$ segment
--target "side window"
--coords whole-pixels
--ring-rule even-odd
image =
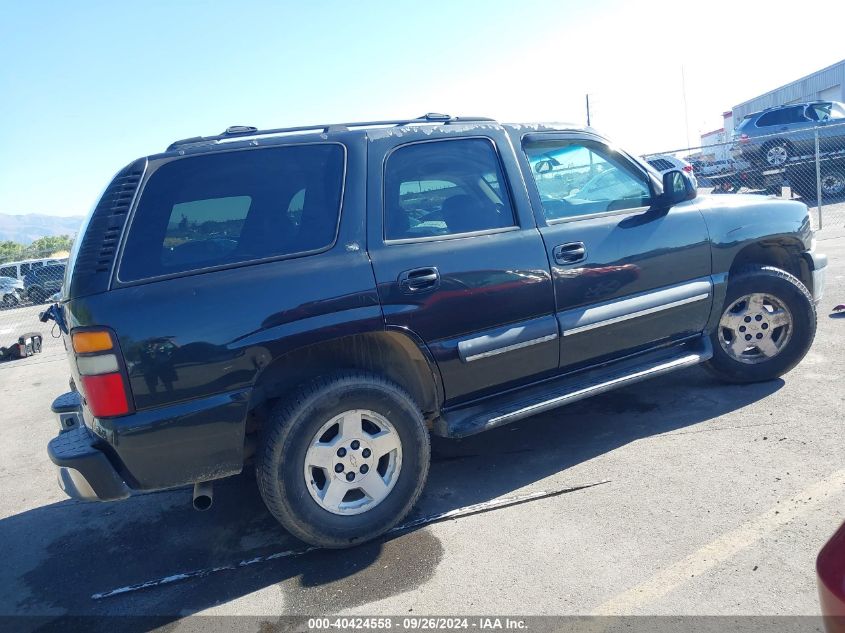
[[[761,115],[756,123],[757,127],[768,127],[776,125],[780,122],[780,111],[773,111]]]
[[[548,221],[604,212],[638,208],[651,204],[651,192],[647,177],[624,157],[605,146],[591,141],[546,140],[525,142],[524,148],[539,192],[544,214]]]
[[[811,105],[807,109],[807,115],[811,120],[824,122],[829,120],[845,118],[845,112],[843,112],[842,106],[832,102],[826,102]]]
[[[649,159],[647,162],[653,167],[660,172],[668,170],[674,168],[674,165],[666,159]]]
[[[18,274],[15,266],[8,266],[0,268],[0,277],[10,277],[17,278]]]
[[[801,123],[805,122],[809,119],[805,114],[805,107],[795,107],[787,109],[786,114],[786,123]]]
[[[400,147],[390,154],[385,165],[384,188],[385,203],[384,216],[384,237],[388,240],[433,237],[515,226],[513,211],[496,151],[492,143],[484,139],[460,139],[416,143]]]
[[[128,281],[272,257],[303,253],[329,247],[334,241],[337,233],[344,173],[345,155],[342,146],[326,143],[206,154],[170,161],[154,172],[144,189],[129,232],[120,267],[119,279]]]

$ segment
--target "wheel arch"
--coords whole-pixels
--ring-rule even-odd
[[[267,365],[256,378],[249,405],[250,417],[247,427],[247,433],[258,430],[267,410],[277,400],[290,394],[293,390],[330,370],[360,370],[372,372],[395,382],[410,394],[420,407],[426,420],[435,417],[443,401],[443,389],[439,371],[426,346],[413,333],[403,330],[390,330],[353,334],[297,348],[280,356]]]
[[[729,279],[737,274],[743,269],[753,265],[770,266],[781,269],[797,277],[807,288],[812,294],[812,272],[807,261],[802,254],[806,250],[804,245],[798,237],[782,236],[753,241],[737,251],[731,263],[729,274]]]
[[[762,151],[765,152],[771,147],[781,145],[786,146],[790,150],[794,150],[795,146],[789,138],[782,137],[778,137],[769,140],[763,143],[761,147]]]

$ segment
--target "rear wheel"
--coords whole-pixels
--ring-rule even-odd
[[[829,197],[837,197],[845,193],[845,170],[837,169],[829,169],[822,172],[821,183],[822,194]]]
[[[377,537],[396,525],[407,513],[418,499],[427,477],[430,455],[429,436],[419,409],[408,394],[395,384],[372,374],[354,372],[316,381],[274,409],[263,433],[256,472],[261,495],[270,511],[293,535],[313,545],[333,548],[348,547]]]
[[[798,279],[786,272],[772,267],[755,267],[741,272],[729,284],[720,322],[712,337],[714,355],[707,365],[717,376],[730,382],[745,383],[769,380],[778,377],[790,370],[806,355],[814,338],[816,327],[816,315],[815,306],[807,289]]]
[[[766,164],[772,167],[778,167],[787,162],[791,154],[789,145],[783,141],[774,141],[763,147],[763,155]]]

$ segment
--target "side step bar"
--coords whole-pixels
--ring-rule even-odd
[[[495,399],[448,410],[437,421],[433,430],[435,434],[453,438],[465,437],[528,417],[627,385],[701,363],[712,357],[712,347],[708,338],[702,337],[681,345],[624,359],[598,368],[562,377],[500,396]]]

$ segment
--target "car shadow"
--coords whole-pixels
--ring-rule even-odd
[[[329,614],[416,589],[432,577],[446,551],[432,530],[423,527],[347,550],[320,550],[248,564],[257,557],[304,549],[304,545],[285,532],[263,507],[252,473],[217,482],[214,507],[203,514],[191,509],[189,489],[139,495],[117,504],[95,504],[66,501],[32,509],[0,520],[0,541],[7,551],[0,573],[0,614],[73,615],[146,614],[163,617],[164,623],[267,589],[259,609],[288,614]],[[555,474],[559,487],[592,483],[568,475],[566,470],[645,437],[680,432],[696,424],[695,432],[716,431],[732,426],[730,418],[722,417],[776,392],[784,383],[780,380],[752,385],[721,385],[698,367],[612,392],[463,440],[433,439],[433,463],[428,484],[410,518],[425,516],[495,499],[527,487],[532,490],[549,486],[536,483]],[[128,585],[157,580],[161,585],[98,599],[91,596]],[[600,475],[612,485],[626,485],[627,471],[610,467]],[[180,580],[173,575],[197,571],[192,578]],[[138,620],[137,630],[149,630],[150,622]],[[125,630],[134,630],[130,620],[119,625]],[[571,497],[556,497],[564,505]],[[707,434],[700,436],[705,451]],[[571,494],[591,494],[588,489]]]

